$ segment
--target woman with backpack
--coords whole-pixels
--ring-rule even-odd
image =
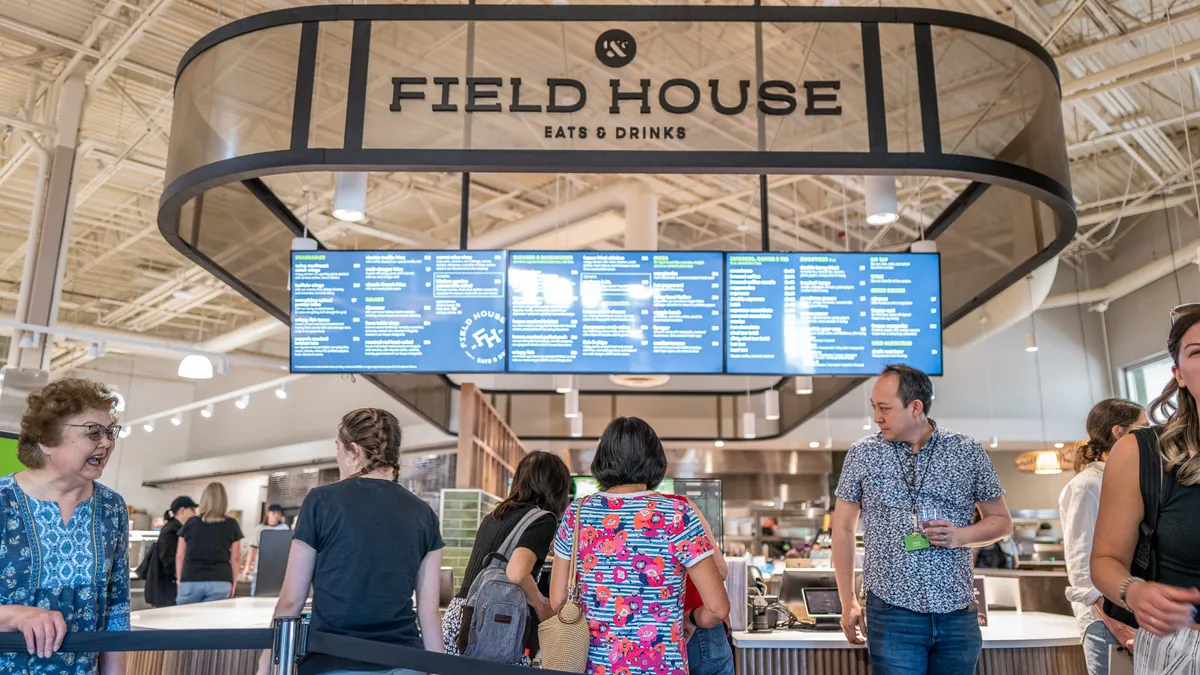
[[[1131,612],[1138,625],[1134,648],[1135,675],[1170,672],[1185,675],[1200,674],[1200,627],[1197,623],[1197,607],[1200,602],[1200,517],[1200,408],[1196,392],[1200,392],[1200,303],[1175,308],[1167,347],[1173,362],[1173,379],[1150,407],[1152,419],[1163,426],[1135,431],[1116,442],[1106,464],[1091,559],[1091,581],[1112,603],[1104,606],[1110,615],[1122,609]],[[1144,541],[1140,535],[1144,523],[1153,532]]]
[[[571,481],[570,471],[562,459],[548,452],[533,452],[526,455],[517,465],[509,496],[483,519],[478,529],[472,553],[459,590],[444,614],[442,625],[445,653],[494,660],[503,652],[537,654],[537,624],[552,615],[549,601],[538,588],[537,581],[554,539],[558,523],[568,503]],[[490,623],[491,619],[481,611],[490,590],[485,590],[481,581],[489,583],[493,578],[502,585],[510,584],[519,588],[528,607],[519,644],[504,644],[514,636],[501,627],[516,625],[510,617],[504,617],[502,623]],[[484,639],[491,624],[502,634],[491,638],[485,648],[471,637]],[[505,574],[481,575],[485,570],[503,568]],[[512,658],[513,663],[528,663],[528,657]],[[511,555],[503,555],[506,541]]]
[[[1059,500],[1069,586],[1066,591],[1081,632],[1085,660],[1090,675],[1108,675],[1110,661],[1110,646],[1132,647],[1134,630],[1105,614],[1102,607],[1103,598],[1092,582],[1089,564],[1106,463],[1113,446],[1123,437],[1148,425],[1144,410],[1138,403],[1118,398],[1109,398],[1095,405],[1088,414],[1086,425],[1088,440],[1076,449],[1074,459],[1075,476],[1062,490]]]

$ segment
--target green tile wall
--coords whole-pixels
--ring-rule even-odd
[[[500,500],[479,490],[445,489],[441,491],[441,528],[444,545],[443,552],[443,565],[454,568],[456,586],[460,584],[469,561],[477,530],[483,517],[492,512]]]

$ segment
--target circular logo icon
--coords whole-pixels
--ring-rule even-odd
[[[619,29],[611,29],[600,35],[596,42],[595,51],[597,59],[604,65],[611,68],[621,68],[632,62],[636,55],[637,47],[635,39],[629,32]]]
[[[476,313],[466,319],[459,332],[459,345],[469,359],[481,365],[493,365],[503,361],[505,349],[504,328],[505,319],[502,314],[487,309]]]

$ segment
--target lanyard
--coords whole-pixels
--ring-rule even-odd
[[[915,454],[911,482],[908,478],[908,474],[905,470],[904,463],[901,459],[899,453],[895,456],[902,480],[909,494],[914,522],[917,520],[917,509],[920,496],[926,478],[932,464],[932,457],[927,458],[925,469],[921,473],[919,481],[917,476],[921,457],[919,449]],[[930,443],[929,452],[933,449]]]

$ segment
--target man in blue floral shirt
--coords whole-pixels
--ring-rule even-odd
[[[927,416],[932,402],[932,384],[927,374],[906,366],[889,366],[878,379],[871,394],[875,421],[881,432],[856,442],[848,453],[836,492],[837,502],[833,518],[833,560],[843,608],[842,626],[848,640],[855,644],[868,643],[873,675],[973,675],[982,646],[973,589],[972,548],[990,544],[1012,534],[1012,520],[990,458],[977,441],[941,428]],[[854,592],[855,535],[860,513],[865,525],[863,578],[866,601],[866,616]],[[981,522],[972,525],[976,509],[982,514]]]

